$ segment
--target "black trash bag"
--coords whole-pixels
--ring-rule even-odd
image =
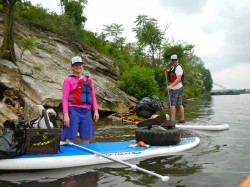
[[[141,117],[145,118],[149,118],[158,111],[161,111],[162,109],[162,105],[158,97],[156,96],[148,96],[150,97],[146,97],[142,98],[136,107],[136,114]]]
[[[21,155],[25,153],[26,130],[26,129],[30,127],[30,123],[27,121],[16,119],[14,120],[6,120],[3,125],[4,125],[4,129],[0,130],[0,157],[1,159],[12,158],[10,157]]]

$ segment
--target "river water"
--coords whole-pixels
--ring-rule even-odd
[[[38,171],[22,171],[18,172],[12,171],[4,172],[0,172],[0,187],[11,187],[15,186],[24,187],[39,187],[43,186],[50,187],[71,187],[75,186],[92,187],[96,186],[107,187],[115,187],[148,186],[161,187],[165,186],[174,187],[237,187],[250,173],[250,151],[249,147],[250,143],[250,94],[244,94],[240,95],[234,95],[214,96],[203,99],[199,99],[187,102],[185,106],[186,122],[192,124],[229,124],[231,129],[223,131],[209,131],[187,130],[182,130],[182,137],[198,136],[201,140],[200,145],[192,149],[177,154],[162,156],[142,160],[126,161],[132,164],[137,164],[138,166],[162,175],[170,175],[170,180],[164,183],[159,179],[149,175],[136,171],[130,169],[117,163],[101,165],[97,165],[92,167],[81,167],[65,169]],[[94,141],[113,141],[130,140],[135,138],[134,131],[136,127],[131,124],[127,124],[109,121],[105,118],[95,125],[96,135]]]

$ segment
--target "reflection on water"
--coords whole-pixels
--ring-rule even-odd
[[[170,156],[164,156],[146,159],[138,163],[137,166],[148,170],[165,176],[169,175],[174,176],[181,176],[190,175],[197,172],[202,169],[202,168],[201,164],[190,164],[186,161],[182,159],[183,155],[172,155]],[[117,177],[124,182],[126,182],[132,186],[141,186],[139,185],[146,186],[151,186],[156,183],[159,179],[153,176],[140,172],[136,172],[132,170],[129,168],[112,168],[104,167],[106,168],[101,168],[98,170],[104,173],[106,177],[106,181],[105,185],[107,186],[111,186],[115,185],[113,179]]]
[[[95,128],[96,135],[93,141],[98,142],[117,141],[135,140],[135,131],[136,125],[130,124],[125,124],[121,122],[111,122],[106,119],[101,119],[101,126],[99,123]]]
[[[71,186],[100,186],[104,187],[115,186],[121,186],[125,187],[136,186],[153,186],[160,187],[165,186],[178,187],[208,187],[206,186],[221,187],[236,186],[250,174],[250,152],[249,147],[250,141],[249,137],[250,129],[250,95],[236,95],[232,96],[215,96],[202,99],[196,99],[185,104],[185,113],[187,122],[197,124],[217,124],[226,123],[230,125],[230,130],[216,132],[212,131],[182,130],[182,137],[187,137],[198,136],[201,140],[200,145],[184,152],[163,156],[139,160],[132,160],[127,162],[157,173],[161,175],[166,175],[170,176],[170,182],[164,183],[159,179],[141,172],[134,171],[117,163],[100,165],[89,167],[41,171],[37,172],[0,172],[0,186],[44,186],[48,187]],[[97,142],[112,141],[121,141],[130,140],[135,138],[134,132],[136,125],[118,122],[113,122],[103,118],[99,123],[95,125],[96,137],[92,140]]]
[[[67,187],[78,186],[93,187],[97,187],[98,185],[98,181],[100,177],[100,176],[99,172],[88,172],[85,174],[77,175],[68,177],[63,179],[62,182],[62,186]]]
[[[169,156],[164,156],[153,158],[147,159],[140,162],[139,165],[141,167],[145,167],[150,170],[153,171],[160,173],[163,175],[180,176],[186,175],[190,175],[198,172],[202,167],[202,165],[200,164],[190,164],[186,161],[182,159],[183,157],[183,155],[173,155]]]
[[[63,186],[67,187],[78,186],[89,186],[94,187],[98,186],[98,182],[101,175],[99,171],[90,171],[90,169],[82,167],[78,167],[80,168],[75,168],[57,169],[53,170],[25,171],[5,171],[0,173],[0,186],[34,186],[38,187],[43,186],[50,187]]]
[[[214,113],[213,104],[213,98],[211,97],[206,97],[202,99],[196,99],[187,103],[185,106],[185,115],[186,121],[200,121],[198,122],[205,121],[209,121]]]

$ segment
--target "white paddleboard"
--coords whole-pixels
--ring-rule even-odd
[[[186,123],[182,124],[176,124],[176,127],[182,129],[187,129],[200,130],[215,131],[227,130],[231,127],[227,124],[220,124],[216,125],[204,124],[189,124]]]
[[[176,123],[176,125],[175,126],[180,129],[201,130],[214,131],[218,131],[227,130],[231,127],[227,124],[204,124],[196,123],[198,124],[191,122],[187,122],[185,123]],[[134,122],[129,120],[123,120],[123,122],[131,123],[136,124],[140,123],[138,121]]]
[[[83,166],[90,165],[103,164],[113,162],[101,156],[99,156],[71,145],[64,145],[60,147],[62,151],[55,154],[47,154],[25,155],[19,156],[9,159],[0,159],[0,170],[31,170],[48,169],[65,168]],[[181,138],[180,142],[174,145],[166,146],[134,147],[130,147],[131,144],[135,144],[137,142],[133,141],[109,142],[94,143],[86,144],[78,144],[81,146],[95,151],[105,155],[112,158],[119,160],[124,160],[137,159],[141,158],[158,156],[163,155],[172,154],[190,149],[196,146],[200,143],[200,139],[197,137],[190,137],[188,138]]]

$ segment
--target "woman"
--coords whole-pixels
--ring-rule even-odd
[[[71,66],[73,74],[65,79],[63,85],[62,103],[63,109],[63,120],[62,139],[66,142],[71,142],[76,141],[78,131],[80,135],[80,143],[89,143],[90,139],[94,136],[94,130],[92,120],[92,114],[91,110],[94,110],[93,116],[96,123],[99,119],[98,107],[95,93],[94,89],[94,85],[91,79],[86,76],[82,76],[83,70],[83,64],[84,64],[80,56],[76,56],[71,59]]]

